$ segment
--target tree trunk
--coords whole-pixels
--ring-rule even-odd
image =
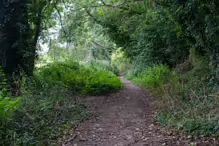
[[[4,72],[5,72],[13,90],[18,88],[17,82],[20,78],[20,72],[24,70],[25,70],[25,56],[26,50],[28,50],[29,49],[28,44],[30,34],[29,33],[28,13],[27,9],[28,5],[27,5],[28,0],[16,1],[7,0],[3,0],[3,5],[1,5],[1,12],[3,15],[1,21],[0,38],[1,36],[0,57],[0,66],[3,66]]]
[[[34,36],[31,49],[30,51],[30,55],[28,60],[30,61],[29,64],[28,70],[26,72],[28,76],[32,76],[34,71],[35,62],[35,58],[37,57],[36,51],[37,49],[37,45],[38,39],[40,35],[41,29],[42,17],[42,13],[43,7],[39,6],[38,7],[36,21],[34,33]]]

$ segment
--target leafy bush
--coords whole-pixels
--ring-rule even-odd
[[[163,65],[159,65],[159,66],[150,67],[148,68],[144,71],[136,78],[133,79],[133,81],[142,86],[148,88],[154,88],[168,81],[168,80],[172,74],[170,70],[167,66]]]
[[[65,86],[73,90],[74,91],[80,91],[81,93],[88,94],[98,94],[113,91],[111,90],[119,89],[123,86],[120,80],[113,73],[106,70],[101,70],[94,67],[94,68],[91,67],[87,68],[77,63],[67,64],[61,63],[57,63],[38,69],[40,70],[36,72],[36,76],[39,80],[47,82],[52,84],[53,85],[57,84]]]
[[[5,139],[9,138],[7,137],[8,129],[9,125],[10,127],[10,123],[13,119],[17,110],[19,110],[21,107],[23,98],[19,97],[12,97],[12,94],[6,89],[8,89],[7,85],[7,81],[5,77],[5,75],[1,69],[1,66],[0,69],[0,139]],[[2,142],[0,142],[0,145],[2,145]],[[4,140],[3,141],[4,144]]]
[[[10,97],[5,97],[0,91],[0,125],[2,126],[6,124],[9,120],[11,120],[15,112],[15,111],[19,109],[21,105],[21,102],[22,98],[14,98],[14,99]]]
[[[3,101],[0,97],[0,115],[11,119],[7,121],[7,125],[0,127],[1,134],[0,137],[1,138],[0,145],[50,145],[57,144],[57,141],[60,136],[62,137],[71,127],[88,117],[90,114],[86,111],[84,106],[77,103],[75,95],[72,95],[71,91],[70,91],[62,86],[49,84],[45,82],[37,83],[38,79],[25,79],[22,84],[22,106],[19,106],[20,98],[5,98]],[[2,113],[2,104],[4,109]],[[14,113],[16,108],[16,114]]]
[[[16,115],[16,112],[21,109],[22,102],[23,98],[19,98],[7,97],[1,93],[0,94],[0,136],[1,142],[0,140],[0,145],[7,145],[8,142],[10,142],[12,136],[13,130],[15,131],[16,129],[11,130],[9,127],[11,126],[11,122],[12,122]]]
[[[116,89],[120,89],[122,87],[122,83],[121,82],[114,74],[107,71],[102,70],[102,71],[95,72],[95,71],[90,75],[90,79],[89,77],[85,82],[86,86],[82,88],[82,93],[89,94],[97,94],[104,93],[115,90]]]
[[[14,125],[16,129],[20,131],[15,133],[16,139],[15,139],[18,144],[27,145],[46,145],[56,143],[58,138],[65,133],[69,129],[76,124],[82,120],[83,120],[89,116],[89,113],[86,111],[84,106],[80,105],[76,102],[76,98],[68,89],[58,85],[51,86],[45,83],[39,88],[38,85],[36,89],[35,83],[32,81],[28,85],[29,87],[25,89],[26,85],[23,90],[24,102],[23,108],[18,112],[16,117],[14,120],[15,123],[19,123],[19,125]]]
[[[82,120],[88,117],[89,113],[85,109],[84,105],[79,105],[76,101],[76,97],[66,88],[62,86],[58,85],[52,85],[43,81],[38,78],[24,78],[21,88],[22,92],[22,97],[13,97],[11,93],[8,91],[7,82],[4,73],[0,70],[0,111],[0,145],[47,145],[56,144],[58,139],[60,135],[64,135],[67,130]],[[75,64],[71,65],[72,69],[76,69],[80,65]]]
[[[0,65],[0,123],[1,127],[6,125],[5,124],[13,117],[15,111],[20,107],[22,98],[20,97],[14,98],[7,90],[7,78],[6,80],[5,75],[2,70]]]

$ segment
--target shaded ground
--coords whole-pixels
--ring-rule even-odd
[[[137,86],[133,84],[129,81],[122,79],[124,83],[124,89],[118,92],[103,96],[97,96],[84,98],[82,102],[91,110],[94,116],[90,120],[86,121],[70,132],[70,135],[64,137],[63,146],[160,146],[164,145],[173,146],[179,145],[184,146],[191,145],[191,144],[203,146],[208,146],[216,145],[215,141],[209,142],[207,143],[202,140],[198,142],[193,143],[185,138],[181,137],[180,138],[171,133],[164,133],[157,125],[153,118],[153,109],[151,105],[151,101],[150,97],[144,90]]]

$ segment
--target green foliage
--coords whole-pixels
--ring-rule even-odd
[[[172,75],[172,74],[170,70],[167,66],[163,65],[159,65],[159,66],[150,67],[148,68],[144,71],[136,78],[133,79],[133,81],[142,86],[148,88],[154,88],[163,84],[167,82]]]
[[[30,3],[26,1],[20,2],[11,2],[7,0],[0,4],[0,16],[4,21],[0,22],[0,38],[0,42],[3,46],[0,52],[0,65],[4,64],[4,68],[10,78],[14,74],[18,77],[22,69],[30,76],[33,72],[37,41],[40,34],[43,40],[51,39],[50,50],[47,57],[58,62],[40,68],[35,71],[34,79],[24,87],[22,108],[16,108],[20,100],[11,98],[4,75],[0,67],[0,100],[1,118],[10,123],[8,128],[3,130],[4,140],[1,145],[10,145],[12,140],[15,145],[47,145],[59,132],[59,128],[69,120],[76,121],[85,115],[82,108],[76,104],[69,91],[78,91],[84,94],[100,94],[121,88],[122,84],[113,73],[118,74],[118,70],[112,63],[116,65],[120,72],[126,72],[126,76],[142,86],[148,88],[157,97],[156,104],[160,110],[158,119],[168,125],[177,127],[194,134],[216,134],[218,130],[218,118],[217,114],[219,81],[219,54],[218,50],[219,42],[219,32],[218,28],[219,20],[219,0],[183,0],[167,1],[159,0],[155,1],[147,0],[141,1],[107,0],[103,1],[85,0],[67,0],[64,5],[58,1],[43,1],[37,0]],[[55,37],[50,38],[47,31],[40,32],[56,24],[57,18],[63,16],[64,23],[58,25],[62,27],[59,32],[58,41],[54,41]],[[83,62],[84,66],[77,63],[67,62],[61,64],[57,61],[64,61],[68,59]],[[115,46],[122,47],[115,51],[111,59],[112,51]],[[12,116],[16,109],[19,110],[15,120]],[[171,70],[176,67],[177,74]],[[64,43],[66,49],[62,48]],[[74,116],[69,117],[73,112]],[[71,105],[75,105],[72,109]]]
[[[122,88],[122,83],[116,76],[116,75],[106,69],[104,71],[101,67],[97,68],[97,63],[93,66],[86,65],[86,67],[74,62],[62,63],[57,62],[40,68],[36,71],[33,78],[23,78],[21,89],[22,93],[22,98],[14,98],[5,92],[0,92],[0,131],[0,138],[3,139],[0,143],[0,145],[53,145],[57,144],[59,138],[68,133],[68,130],[83,120],[89,117],[90,113],[85,110],[85,106],[78,103],[75,94],[71,91],[79,91],[83,94],[100,94]],[[1,90],[6,90],[5,88]]]
[[[99,5],[97,1],[92,1],[91,3],[91,0],[87,1],[76,0],[73,2],[69,1],[69,7],[73,6],[72,7],[72,9],[76,9],[77,13],[76,13],[72,11],[65,11],[64,16],[64,18],[63,16],[65,22],[59,32],[59,42],[65,43],[69,44],[65,47],[70,51],[71,56],[70,58],[75,60],[76,61],[83,61],[87,62],[94,60],[106,60],[110,61],[110,58],[111,54],[114,44],[113,42],[106,33],[107,30],[108,29],[98,23],[94,23],[94,22],[90,15],[87,15],[91,13],[90,12],[89,6],[95,4]]]
[[[218,27],[219,23],[218,19],[219,13],[219,2],[216,0],[211,0],[207,1],[203,0],[198,0],[200,1],[188,1],[181,3],[176,4],[172,7],[170,11],[172,14],[176,22],[178,22],[182,31],[183,31],[191,47],[191,48],[195,48],[196,52],[200,53],[201,55],[206,54],[206,57],[210,58],[211,76],[212,80],[212,84],[218,88],[217,84],[219,80],[218,75],[218,57],[219,35],[219,31]]]
[[[129,69],[130,63],[130,59],[126,56],[124,51],[122,51],[122,48],[118,48],[118,49],[113,52],[115,53],[113,53],[111,58],[112,58],[113,65],[114,63],[122,74],[123,73]]]
[[[113,64],[106,60],[92,60],[85,64],[85,67],[86,65],[89,69],[89,67],[97,70],[104,70],[112,72],[117,75],[119,74],[119,71],[117,67]]]
[[[142,21],[131,36],[137,42],[133,42],[131,48],[127,48],[130,55],[134,58],[136,62],[145,64],[149,65],[154,64],[166,64],[171,67],[175,66],[176,64],[181,62],[183,59],[187,58],[189,49],[185,39],[183,38],[177,37],[178,30],[176,25],[172,20],[171,15],[165,10],[161,9],[158,11],[147,11],[146,17],[145,21],[144,18],[139,18],[139,20],[143,19],[144,20],[143,24]],[[134,16],[133,21],[136,20],[136,16],[135,18]]]
[[[149,90],[155,97],[155,102],[159,113],[156,118],[164,125],[175,128],[182,129],[192,135],[197,136],[203,135],[210,136],[212,135],[218,137],[218,122],[219,118],[217,113],[218,101],[218,94],[216,93],[210,94],[212,93],[211,86],[208,86],[209,78],[206,74],[208,73],[204,67],[200,67],[199,60],[191,71],[190,71],[185,74],[177,74],[172,72],[167,68],[165,66],[152,68],[145,72],[146,73],[142,72],[142,76],[132,79],[137,83],[142,86],[151,89]],[[205,63],[201,65],[206,65]],[[202,62],[204,62],[205,58]]]
[[[122,84],[121,82],[114,74],[107,71],[100,71],[96,72],[92,72],[89,78],[86,82],[85,87],[82,88],[82,93],[87,94],[98,94],[105,93],[118,89],[122,88]]]
[[[17,110],[21,109],[23,98],[19,97],[13,97],[11,93],[7,90],[8,88],[7,84],[7,80],[4,73],[3,72],[0,66],[0,139],[4,139],[5,138],[6,140],[7,136],[8,126],[10,126],[10,123],[13,119]],[[2,144],[2,142],[0,142],[1,146]],[[4,140],[3,141],[4,144]]]
[[[0,65],[0,88],[1,90],[5,88],[7,85],[7,81],[6,76],[3,71],[2,67]]]
[[[83,66],[78,64],[78,63],[71,62],[69,63],[57,63],[46,66],[39,69],[36,73],[36,77],[45,82],[51,83],[53,85],[57,84],[62,85],[69,88],[74,91],[80,91],[81,93],[88,94],[98,94],[107,92],[111,92],[112,90],[119,89],[123,86],[121,82],[113,73],[106,70],[100,70],[94,67],[87,68]]]
[[[132,61],[134,62],[130,65],[130,69],[126,72],[125,77],[126,75],[126,78],[131,80],[135,78],[136,77],[140,76],[140,75],[145,69],[146,67],[147,69],[148,65],[141,62],[141,63],[137,61]]]
[[[172,127],[184,130],[186,132],[194,137],[195,136],[201,136],[199,135],[210,136],[219,137],[218,133],[219,129],[219,125],[218,121],[200,121],[202,120],[184,118],[185,116],[183,113],[179,114],[180,113],[175,113],[171,114],[167,111],[168,112],[160,112],[156,117],[156,118],[161,124],[166,126],[167,125],[170,127]]]
[[[13,129],[19,129],[14,132],[14,138],[13,142],[17,145],[47,145],[56,144],[58,139],[59,138],[70,130],[74,126],[89,116],[89,113],[86,111],[84,106],[77,103],[76,98],[68,89],[58,85],[54,85],[48,84],[44,82],[41,86],[34,80],[24,82],[28,83],[22,87],[24,100],[24,103],[22,107],[17,113],[11,124]]]
[[[57,144],[59,138],[63,135],[67,133],[69,129],[88,117],[90,114],[86,111],[84,106],[77,103],[75,95],[72,95],[72,92],[62,86],[56,85],[52,85],[42,81],[39,85],[39,80],[34,78],[25,78],[22,83],[22,98],[4,97],[0,96],[0,136],[0,145],[46,145]],[[1,123],[4,122],[4,124]]]
[[[168,125],[174,126],[178,128],[183,128],[184,130],[196,135],[204,134],[208,135],[218,133],[218,122],[218,117],[216,112],[218,108],[218,79],[219,75],[218,62],[218,37],[219,39],[218,26],[219,22],[218,16],[219,12],[218,8],[219,4],[217,0],[198,0],[196,1],[159,1],[153,2],[145,1],[147,5],[142,2],[136,3],[132,1],[123,4],[121,9],[103,8],[97,12],[96,17],[101,24],[109,29],[108,34],[125,53],[131,60],[131,64],[129,69],[126,73],[126,77],[147,88],[157,97],[156,102],[160,112],[162,115],[159,119]],[[170,70],[176,67],[175,72]],[[158,64],[164,64],[168,66],[159,65]]]
[[[22,97],[13,98],[11,94],[7,91],[7,80],[4,73],[3,72],[0,65],[0,127],[2,127],[6,125],[9,120],[11,120],[16,110],[20,108],[21,104]],[[2,134],[1,132],[0,135]]]
[[[48,53],[47,53],[48,55],[43,57],[43,58],[47,58],[45,57],[50,58],[46,60],[48,61],[52,60],[50,61],[63,62],[67,60],[67,59],[71,57],[71,52],[67,49],[63,47],[61,47],[57,44],[55,43],[58,43],[50,40],[50,48]]]
[[[194,49],[191,49],[190,52],[189,60],[190,60],[192,67],[192,69],[190,73],[191,75],[196,77],[197,78],[201,80],[205,80],[210,78],[211,76],[212,75],[208,73],[212,71],[211,70],[210,65],[209,67],[210,62],[209,58],[205,55],[204,56],[202,55]]]
[[[190,58],[191,66],[190,70],[186,72],[180,72],[176,73],[170,70],[167,66],[163,65],[149,67],[137,74],[130,74],[134,72],[130,72],[129,77],[131,76],[133,81],[143,87],[147,88],[153,94],[155,101],[156,108],[159,109],[156,117],[158,121],[164,125],[173,128],[181,129],[193,136],[199,136],[201,135],[218,137],[218,126],[218,122],[219,118],[217,112],[219,104],[218,97],[218,90],[213,90],[214,85],[211,84],[210,72],[209,61],[207,57],[202,55],[194,50],[191,50],[190,54]]]
[[[207,1],[203,0],[198,0],[200,1],[186,1],[182,3],[175,3],[175,4],[170,10],[176,22],[180,23],[180,27],[191,44],[191,45],[201,53],[205,51],[209,53],[216,53],[218,43],[218,34],[219,36],[218,25],[219,23],[218,18],[219,14],[218,7],[219,4],[217,0],[211,0]]]
[[[98,19],[102,25],[109,28],[108,34],[116,43],[119,47],[123,47],[123,51],[129,56],[132,61],[138,64],[145,64],[149,65],[154,64],[166,64],[172,67],[181,62],[188,57],[190,47],[187,41],[183,36],[178,35],[182,32],[178,24],[173,20],[173,16],[166,9],[159,7],[159,9],[149,9],[145,10],[141,1],[139,4],[135,3],[130,4],[128,10],[120,9],[110,10],[106,9],[107,13],[103,16]],[[133,9],[136,9],[138,13],[132,13]]]
[[[16,110],[20,108],[21,104],[21,102],[22,98],[17,98],[13,99],[9,97],[5,97],[0,91],[0,122],[1,128],[3,125],[4,127],[6,123],[10,120],[11,120]]]
[[[13,97],[11,93],[8,91],[7,82],[4,73],[0,69],[0,80],[1,78],[0,90],[0,145],[41,145],[56,144],[59,137],[64,134],[73,126],[90,115],[85,109],[84,105],[79,105],[76,101],[76,99],[68,89],[58,85],[52,85],[40,80],[37,78],[27,78],[23,80],[22,85],[22,97]],[[79,65],[75,64],[76,69]]]

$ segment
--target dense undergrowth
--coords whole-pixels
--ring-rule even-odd
[[[69,129],[85,119],[89,117],[90,113],[86,110],[85,106],[77,102],[77,98],[81,98],[81,94],[100,94],[113,91],[122,88],[122,84],[115,74],[105,69],[105,70],[89,65],[83,66],[73,62],[63,63],[57,63],[59,62],[36,69],[33,78],[23,78],[21,82],[21,97],[13,97],[11,93],[8,91],[7,82],[2,71],[0,73],[2,81],[0,85],[1,89],[0,96],[0,145],[56,145],[58,139],[68,132]]]
[[[167,126],[171,128],[176,128],[184,131],[193,136],[198,136],[202,135],[207,136],[212,136],[219,137],[219,122],[218,109],[219,105],[218,92],[215,91],[215,85],[211,83],[209,71],[209,68],[204,68],[209,62],[206,57],[202,57],[202,59],[196,60],[197,62],[193,63],[189,70],[185,72],[179,72],[180,68],[183,64],[174,70],[170,69],[168,66],[162,65],[158,65],[147,68],[138,75],[138,76],[127,74],[127,78],[131,79],[137,84],[147,89],[154,97],[155,103],[158,113],[156,119],[163,125]]]

